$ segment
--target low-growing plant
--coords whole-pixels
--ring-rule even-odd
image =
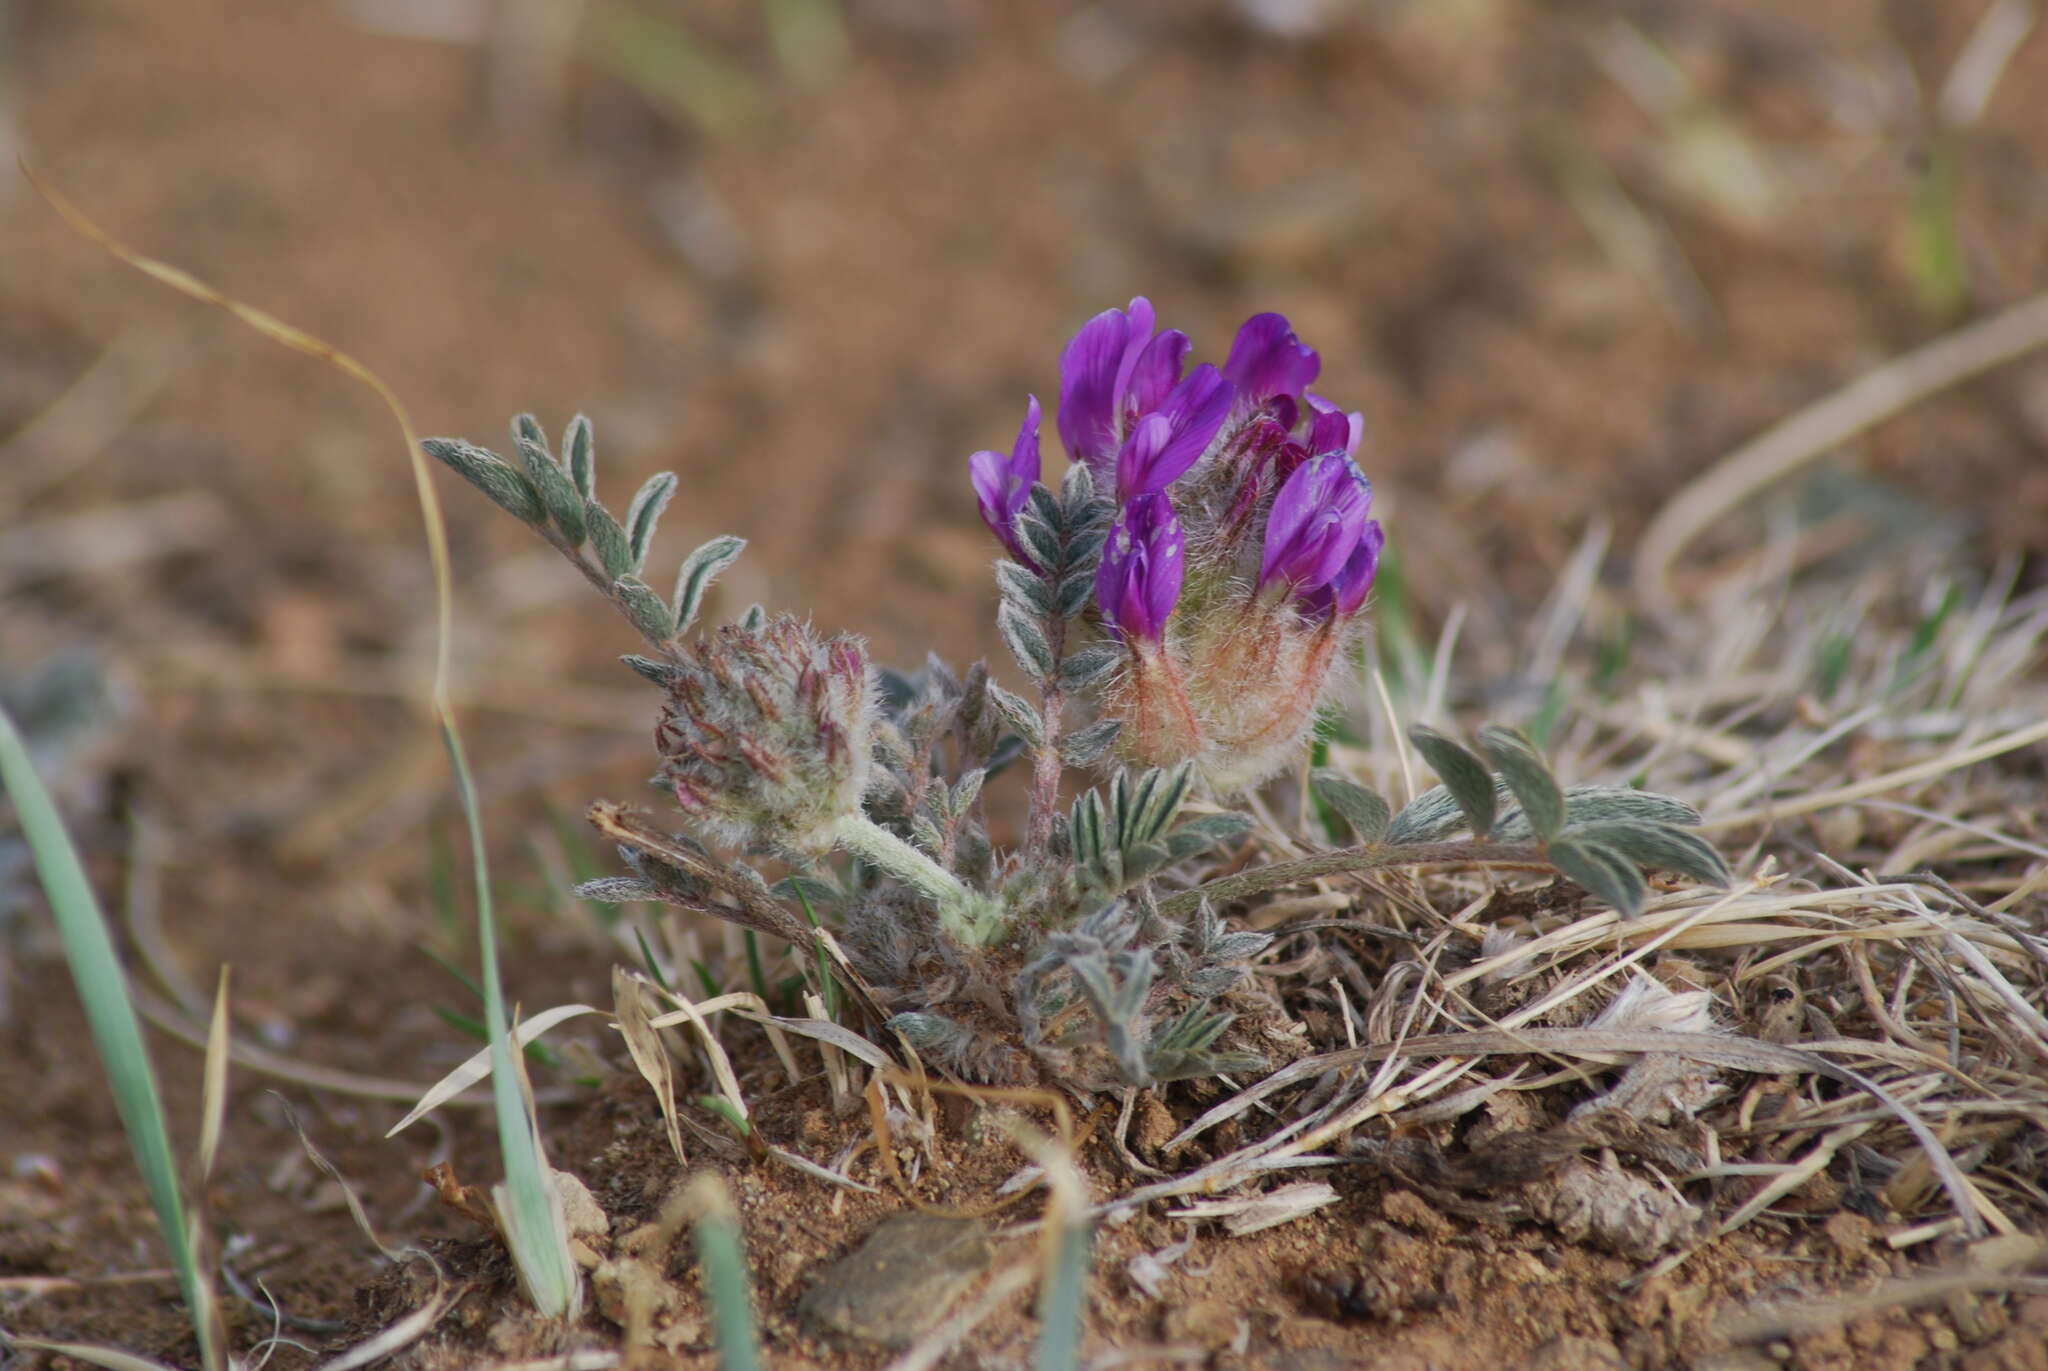
[[[1356,456],[1363,421],[1310,390],[1321,362],[1278,314],[1247,320],[1223,365],[1187,366],[1187,335],[1154,331],[1153,307],[1141,298],[1091,319],[1061,357],[1058,430],[1072,463],[1056,489],[1042,480],[1039,401],[1032,396],[1010,452],[976,452],[968,464],[982,517],[1009,555],[995,563],[996,624],[1034,698],[1004,689],[982,663],[958,674],[934,657],[911,674],[874,666],[863,641],[753,606],[724,624],[702,627],[711,587],[745,543],[718,536],[685,557],[668,595],[645,579],[655,530],[678,480],[656,474],[617,516],[598,497],[592,424],[578,415],[555,450],[532,416],[513,421],[513,460],[459,439],[428,439],[424,448],[557,548],[646,640],[625,663],[662,693],[654,740],[660,785],[689,827],[679,834],[611,804],[592,811],[632,872],[581,887],[590,898],[659,901],[776,934],[816,952],[927,1062],[969,1080],[1107,1091],[1258,1068],[1264,1059],[1249,969],[1271,937],[1228,926],[1227,903],[1308,879],[1394,866],[1459,865],[1554,869],[1628,915],[1646,898],[1645,867],[1723,883],[1728,870],[1682,801],[1617,787],[1562,787],[1529,740],[1508,727],[1482,729],[1477,752],[1424,727],[1409,736],[1443,783],[1399,809],[1351,776],[1319,768],[1313,792],[1358,845],[1276,862],[1226,801],[1308,761],[1311,732],[1359,633],[1384,542]],[[984,785],[1014,769],[1026,793],[1021,842],[999,849],[989,833]],[[753,864],[765,855],[800,873],[777,888]],[[1075,770],[1096,772],[1100,782],[1063,803]]]

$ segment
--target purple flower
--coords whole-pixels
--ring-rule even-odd
[[[1185,575],[1183,532],[1169,499],[1161,493],[1137,497],[1122,509],[1104,546],[1096,578],[1097,598],[1104,621],[1125,638],[1158,642],[1178,599]]]
[[[1127,312],[1113,309],[1098,314],[1079,331],[1062,352],[1058,430],[1071,458],[1089,463],[1101,475],[1112,462],[1123,436],[1127,395],[1141,371],[1144,389],[1157,392],[1153,404],[1172,386],[1187,348],[1186,336],[1172,333],[1153,341],[1154,310],[1147,298],[1135,297]]]
[[[1363,437],[1364,417],[1360,412],[1342,412],[1336,405],[1320,396],[1310,394],[1305,397],[1312,415],[1306,448],[1310,456],[1341,452],[1348,457],[1355,457]]]
[[[1039,479],[1041,468],[1039,435],[1042,413],[1037,397],[1028,398],[1026,415],[1008,459],[993,450],[978,451],[970,457],[970,472],[983,522],[1000,538],[1015,558],[1035,571],[1041,570],[1025,551],[1016,532],[1016,518],[1028,501],[1030,489]]]
[[[1331,616],[1341,620],[1354,616],[1363,605],[1374,582],[1384,541],[1383,527],[1375,520],[1367,522],[1350,557],[1326,586],[1301,596],[1302,607],[1312,617],[1321,618]]]
[[[1320,371],[1320,358],[1316,352],[1302,344],[1285,317],[1276,313],[1263,313],[1251,317],[1240,328],[1222,372],[1235,386],[1240,409],[1246,412],[1281,396],[1296,404]]]
[[[1212,365],[1203,364],[1181,381],[1153,411],[1138,418],[1118,453],[1116,463],[1116,495],[1120,502],[1162,492],[1188,470],[1210,445],[1230,409],[1233,388]]]
[[[1314,457],[1299,467],[1280,486],[1268,516],[1258,583],[1261,589],[1281,583],[1298,596],[1328,586],[1346,566],[1365,532],[1371,503],[1370,485],[1346,455],[1334,454]]]

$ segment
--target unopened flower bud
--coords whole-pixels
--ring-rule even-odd
[[[876,688],[862,642],[847,635],[824,641],[810,626],[784,614],[752,628],[731,623],[683,648],[655,734],[663,775],[682,809],[715,836],[734,845],[773,845],[801,851],[822,851],[835,844],[835,824],[859,814],[871,772]]]

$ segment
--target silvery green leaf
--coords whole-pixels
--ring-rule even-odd
[[[1407,731],[1409,739],[1440,778],[1460,807],[1474,836],[1484,839],[1491,830],[1496,813],[1495,790],[1492,772],[1481,759],[1456,741],[1424,725],[1414,723]]]
[[[594,500],[588,500],[585,506],[587,530],[590,543],[607,575],[615,578],[636,573],[635,561],[628,538],[612,515]]]
[[[1059,568],[1063,563],[1061,536],[1047,522],[1027,509],[1019,514],[1013,526],[1015,533],[1034,562],[1045,568]]]
[[[1234,842],[1251,831],[1252,824],[1248,816],[1232,813],[1202,815],[1179,826],[1166,839],[1169,851],[1176,860],[1224,843]]]
[[[1102,549],[1107,540],[1109,530],[1105,527],[1079,530],[1071,534],[1067,551],[1066,566],[1074,572],[1092,577],[1099,561]]]
[[[673,602],[673,611],[678,633],[686,631],[694,622],[701,610],[703,599],[713,581],[735,561],[747,545],[744,539],[730,535],[721,535],[706,542],[686,557],[679,572]]]
[[[570,476],[578,492],[586,499],[594,498],[594,436],[591,422],[587,416],[579,413],[573,418],[565,431],[562,446]]]
[[[1351,827],[1362,844],[1376,843],[1386,834],[1391,816],[1389,803],[1376,792],[1329,768],[1321,768],[1312,773],[1311,784],[1314,792]]]
[[[666,688],[672,685],[682,673],[673,665],[635,654],[625,654],[620,659],[644,678],[657,685]]]
[[[928,855],[936,856],[944,849],[944,835],[933,821],[921,813],[912,817],[910,824],[910,835],[913,842]]]
[[[1690,804],[1670,796],[1616,785],[1584,784],[1566,787],[1564,795],[1567,822],[1573,824],[1614,819],[1628,819],[1685,826],[1697,826],[1701,816]],[[1495,826],[1495,836],[1503,841],[1526,841],[1534,836],[1526,818],[1517,806],[1507,810]]]
[[[1104,810],[1099,790],[1091,789],[1078,798],[1072,807],[1071,828],[1074,861],[1078,866],[1091,867],[1099,863],[1104,847]]]
[[[1122,667],[1127,658],[1126,650],[1118,643],[1105,640],[1087,644],[1068,656],[1061,665],[1061,683],[1064,688],[1083,692],[1100,684]]]
[[[987,773],[983,768],[973,768],[964,773],[952,789],[949,804],[951,813],[956,816],[965,814],[980,795]]]
[[[764,606],[757,602],[751,605],[741,614],[736,622],[748,632],[756,632],[766,624],[768,616]]]
[[[676,490],[678,480],[673,472],[662,472],[650,477],[635,495],[624,522],[633,559],[631,570],[637,574],[644,565],[658,521]]]
[[[571,547],[581,547],[587,535],[583,499],[567,475],[547,451],[544,440],[537,441],[521,436],[517,446],[527,477],[533,484],[557,529]],[[531,416],[520,416],[530,422]]]
[[[1087,605],[1094,592],[1094,567],[1090,565],[1067,575],[1059,583],[1054,598],[1052,612],[1062,619],[1071,619],[1080,613]]]
[[[1570,825],[1561,836],[1578,843],[1591,843],[1614,851],[1636,865],[1678,873],[1710,886],[1727,887],[1733,876],[1721,854],[1699,835],[1672,825],[1634,820],[1598,820]]]
[[[1212,944],[1208,954],[1212,959],[1219,962],[1242,961],[1255,956],[1264,951],[1274,940],[1275,934],[1252,931],[1242,931],[1225,935]]]
[[[1057,666],[1050,645],[1039,625],[1032,616],[1022,611],[1013,602],[1005,601],[998,608],[997,623],[1000,633],[1020,667],[1035,681],[1042,684],[1052,676]]]
[[[1018,606],[1022,611],[1035,618],[1044,618],[1051,613],[1053,602],[1052,589],[1044,579],[1019,563],[1004,558],[994,564],[994,573],[1002,599]]]
[[[675,629],[666,605],[652,589],[636,578],[628,576],[616,579],[613,584],[614,594],[637,629],[652,642],[664,642],[673,637]]]
[[[1068,766],[1083,767],[1093,765],[1105,754],[1121,730],[1122,721],[1114,719],[1103,719],[1094,724],[1070,734],[1061,741],[1061,758]]]
[[[1031,749],[1043,747],[1043,735],[1041,721],[1038,711],[1020,697],[998,685],[991,683],[989,689],[990,697],[999,712]]]
[[[1069,466],[1062,479],[1061,497],[1070,527],[1077,513],[1085,512],[1095,501],[1095,490],[1092,470],[1085,462],[1075,462]]]
[[[495,453],[460,440],[429,437],[421,442],[423,450],[455,471],[499,506],[530,525],[546,523],[547,513],[531,483]]]
[[[1600,843],[1561,837],[1550,842],[1547,849],[1548,860],[1563,874],[1625,917],[1633,917],[1640,912],[1647,887],[1642,876],[1628,859],[1615,850]]]
[[[1060,503],[1044,484],[1033,484],[1027,496],[1027,507],[1031,514],[1045,521],[1048,527],[1056,532],[1063,531],[1065,522],[1064,513]]]
[[[1125,847],[1123,879],[1128,883],[1134,883],[1142,880],[1164,867],[1172,858],[1172,853],[1165,844],[1157,842],[1143,842]]]
[[[511,420],[511,429],[514,439],[515,445],[523,441],[538,447],[543,454],[547,453],[547,439],[545,431],[535,416],[530,413],[520,413]]]
[[[1515,796],[1535,835],[1544,840],[1552,839],[1562,828],[1566,818],[1563,794],[1542,755],[1529,740],[1516,730],[1500,725],[1486,725],[1479,730],[1480,744]]]
[[[1391,818],[1384,840],[1393,845],[1440,841],[1464,827],[1466,820],[1455,799],[1445,786],[1438,785],[1418,795]]]
[[[1699,811],[1683,800],[1670,796],[1623,786],[1595,785],[1568,786],[1564,793],[1568,821],[1573,823],[1624,819],[1693,827],[1701,823]]]
[[[1126,842],[1131,843],[1150,842],[1166,830],[1176,816],[1192,782],[1192,767],[1185,764],[1168,770],[1158,770],[1148,773]]]

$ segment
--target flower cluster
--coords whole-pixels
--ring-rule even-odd
[[[678,647],[674,661],[660,672],[669,692],[655,734],[664,780],[683,810],[721,839],[743,846],[778,844],[800,851],[828,849],[839,839],[838,824],[849,815],[858,815],[871,772],[875,683],[862,643],[844,635],[825,642],[807,625],[785,615],[759,623],[726,624],[705,637]]]
[[[1179,330],[1156,332],[1153,306],[1142,297],[1090,319],[1062,353],[1057,431],[1072,461],[1088,466],[1097,489],[1113,495],[1115,516],[1095,571],[1096,604],[1101,626],[1126,656],[1101,702],[1104,715],[1123,722],[1118,748],[1129,762],[1158,766],[1192,762],[1221,790],[1254,784],[1289,764],[1312,722],[1330,670],[1373,585],[1383,541],[1367,479],[1354,462],[1364,422],[1311,390],[1321,362],[1279,314],[1257,314],[1241,327],[1223,366],[1187,364],[1191,341]],[[1038,570],[1019,534],[1019,520],[1040,473],[1040,406],[1034,396],[1012,452],[979,452],[969,461],[983,519],[1021,563]]]

